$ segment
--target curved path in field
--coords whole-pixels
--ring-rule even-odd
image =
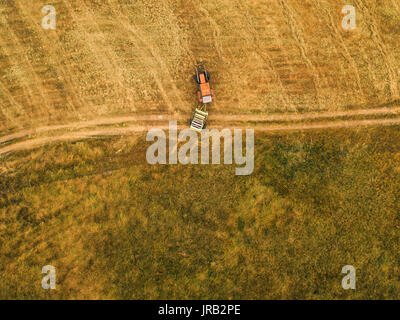
[[[182,115],[144,115],[140,116],[129,116],[109,118],[78,122],[67,124],[40,127],[33,129],[25,130],[6,136],[0,137],[0,144],[8,144],[0,149],[0,155],[22,150],[34,148],[52,142],[79,140],[99,136],[108,136],[129,134],[148,131],[153,128],[168,129],[168,122],[173,120],[180,121],[186,120],[187,117]],[[336,128],[349,128],[367,126],[383,126],[400,125],[400,118],[384,119],[349,120],[336,119],[338,118],[359,116],[388,115],[396,115],[400,113],[400,107],[395,108],[388,108],[366,109],[346,111],[283,115],[230,115],[214,114],[212,117],[214,128],[223,128],[224,124],[236,128],[253,128],[257,131],[270,132],[313,130]],[[299,123],[290,123],[290,121],[315,120],[322,120],[327,119],[323,122]],[[123,127],[115,127],[101,128],[101,126],[117,125],[123,123],[127,125]],[[265,124],[269,121],[280,121],[289,123],[277,124]],[[181,125],[179,127],[181,130],[187,126]],[[246,122],[259,122],[251,125]],[[38,137],[33,137],[38,134],[43,135]],[[56,132],[61,130],[64,132]],[[22,139],[26,140],[18,141]]]

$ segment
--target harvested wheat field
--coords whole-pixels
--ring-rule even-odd
[[[52,3],[57,9],[57,30],[42,30],[41,23],[43,2],[2,1],[1,9],[0,75],[1,83],[0,100],[1,106],[0,131],[3,135],[23,129],[119,115],[169,114],[189,117],[196,104],[194,99],[195,87],[191,78],[196,62],[205,62],[212,75],[217,98],[211,112],[220,116],[236,114],[266,115],[272,113],[284,114],[378,108],[386,104],[395,103],[399,98],[399,43],[396,38],[399,31],[400,8],[396,1],[351,1],[357,8],[357,30],[345,32],[341,26],[343,1],[161,1],[135,1],[101,1],[56,1]]]
[[[397,0],[202,0],[145,0],[51,0],[56,12],[56,30],[42,28],[44,1],[0,0],[0,299],[396,299],[400,298],[399,239],[400,149],[400,5]],[[210,73],[215,100],[208,109],[208,128],[255,129],[254,168],[250,176],[235,176],[235,167],[221,164],[206,166],[175,164],[151,166],[146,158],[146,132],[155,127],[167,130],[170,119],[176,121],[179,129],[187,128],[197,104],[194,66],[203,62]],[[357,269],[357,290],[343,290],[341,270],[348,264]],[[42,289],[42,266],[53,265],[57,270],[57,290]],[[342,25],[344,5],[355,6],[356,28],[346,31]]]

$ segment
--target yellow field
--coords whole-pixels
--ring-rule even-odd
[[[188,118],[196,104],[194,83],[191,77],[196,62],[205,62],[210,72],[217,99],[210,111],[211,115],[294,113],[376,108],[399,99],[398,83],[400,46],[396,36],[400,19],[400,7],[395,0],[377,1],[370,0],[360,1],[264,1],[258,0],[244,1],[137,1],[133,4],[129,1],[53,1],[57,14],[57,30],[43,30],[41,25],[43,1],[14,1],[2,0],[0,4],[0,132],[4,135],[28,128],[123,115],[170,114]],[[341,26],[343,4],[353,3],[357,9],[357,30],[345,32]]]
[[[45,0],[0,0],[0,299],[158,299],[391,299],[400,297],[399,239],[400,149],[400,3],[396,0],[141,0],[55,0],[51,3],[57,10],[57,30],[44,30],[41,25]],[[190,166],[177,165],[151,166],[146,161],[145,131],[154,127],[167,129],[169,120],[177,120],[180,129],[186,126],[196,104],[196,85],[192,78],[195,63],[207,65],[216,99],[209,109],[208,128],[253,128],[256,132],[254,175],[237,177],[230,165]],[[57,290],[44,291],[41,286],[41,267],[47,263],[57,267]],[[343,290],[341,268],[349,263],[357,267],[357,290]],[[353,4],[357,11],[357,28],[353,31],[342,30],[342,6]]]

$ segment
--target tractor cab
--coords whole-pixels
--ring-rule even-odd
[[[214,100],[214,94],[213,90],[210,85],[210,76],[204,66],[200,66],[202,67],[196,67],[196,73],[194,76],[194,78],[198,86],[197,94],[198,98],[198,101],[203,104],[207,104],[213,102]]]

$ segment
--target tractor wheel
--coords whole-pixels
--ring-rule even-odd
[[[189,121],[189,128],[191,126],[193,119],[194,118],[190,118]]]
[[[210,74],[206,71],[204,73],[205,75],[205,79],[206,77],[207,83],[210,79]]]
[[[200,82],[197,76],[198,75],[193,75],[193,77],[197,84],[200,84]]]
[[[207,123],[205,122],[202,129],[206,129],[206,127]]]

